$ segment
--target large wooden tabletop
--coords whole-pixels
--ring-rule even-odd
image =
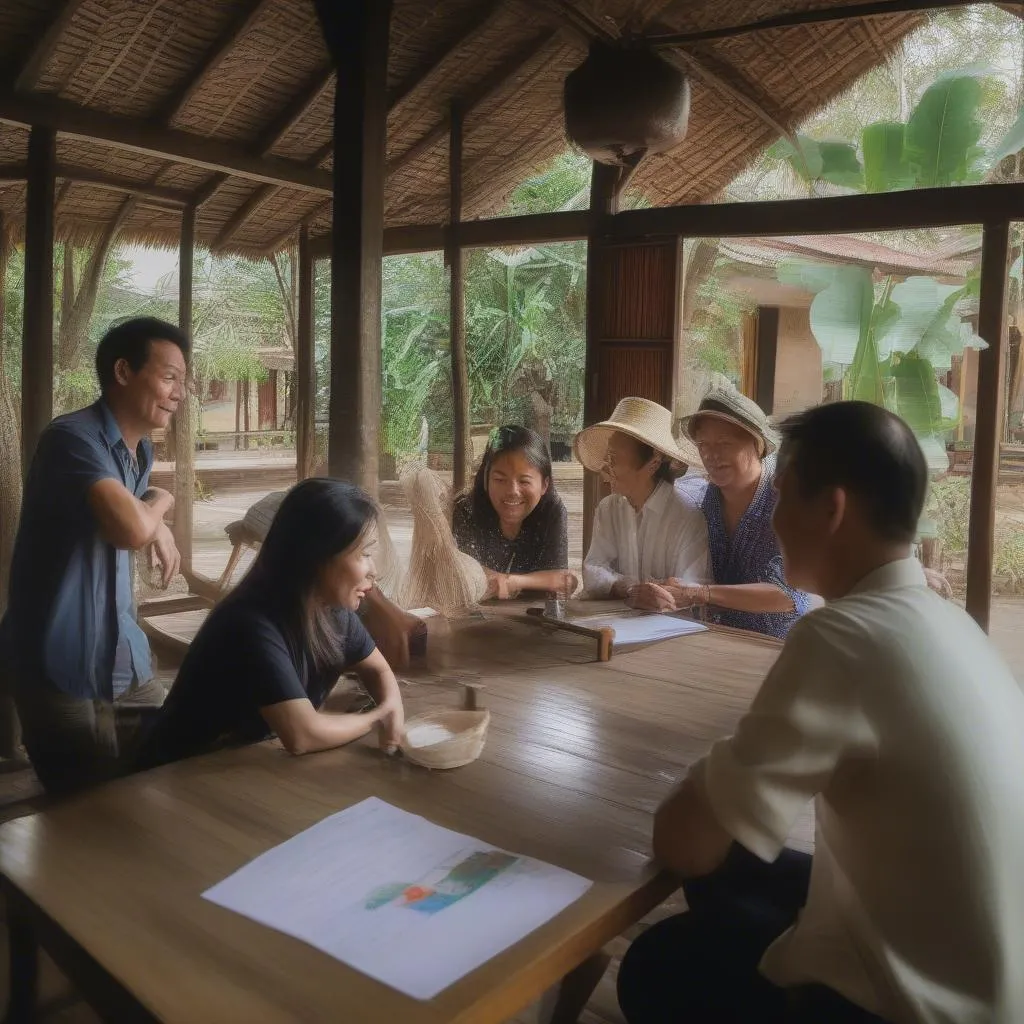
[[[593,646],[585,639],[524,622],[491,618],[467,625],[445,647],[449,655],[463,645],[482,684],[481,704],[493,712],[487,744],[479,761],[451,772],[430,772],[380,754],[371,742],[293,759],[272,742],[198,758],[113,783],[43,813],[0,826],[0,871],[14,899],[83,952],[115,990],[114,1006],[138,1006],[138,1016],[185,1024],[212,1021],[497,1022],[513,1015],[669,895],[675,883],[648,865],[651,813],[691,762],[733,727],[779,650],[776,643],[715,631],[658,643],[603,663],[581,663]],[[428,1002],[414,1001],[293,939],[201,899],[201,892],[262,853],[332,813],[372,795],[500,847],[548,861],[595,880],[589,893],[551,922]],[[403,683],[409,713],[457,702],[456,675],[443,667]],[[493,669],[481,670],[482,648],[494,651]],[[508,650],[522,651],[524,666],[508,664]]]

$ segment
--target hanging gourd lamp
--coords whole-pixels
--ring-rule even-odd
[[[567,76],[564,85],[565,128],[569,139],[595,161],[633,169],[644,156],[663,152],[679,144],[686,136],[690,103],[690,86],[686,74],[643,44],[596,41],[591,44],[587,58]]]

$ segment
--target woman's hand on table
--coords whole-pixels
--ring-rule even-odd
[[[626,593],[626,604],[633,608],[663,612],[676,610],[676,604],[673,595],[668,588],[654,582],[646,582],[632,585]]]
[[[677,578],[671,578],[665,581],[664,586],[673,599],[676,610],[699,606],[704,606],[710,604],[710,587],[706,584],[687,583]]]
[[[555,589],[559,597],[567,599],[572,597],[575,593],[579,586],[579,579],[575,574],[567,570],[561,572],[561,585]]]
[[[484,600],[495,598],[503,600],[516,598],[522,588],[522,577],[499,573],[488,569],[484,569],[488,585],[484,596]]]
[[[404,730],[404,707],[400,699],[393,702],[387,702],[379,708],[380,716],[378,723],[378,739],[380,748],[388,754],[394,753],[398,748],[402,739]]]

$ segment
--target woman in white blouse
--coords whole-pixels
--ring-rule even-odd
[[[591,545],[584,561],[583,573],[587,598],[623,598],[633,607],[665,611],[676,610],[676,601],[663,584],[671,578],[702,585],[709,580],[707,530],[702,513],[676,490],[672,482],[688,466],[701,466],[696,450],[682,449],[672,436],[670,411],[646,399],[630,397],[620,401],[610,419],[586,429],[576,436],[574,447],[578,459],[589,470],[601,473],[614,492],[601,501],[596,511]]]

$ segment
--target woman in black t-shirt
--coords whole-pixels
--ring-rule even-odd
[[[453,534],[460,549],[478,561],[486,570],[490,584],[488,596],[515,597],[521,590],[548,591],[567,597],[576,589],[577,579],[567,571],[567,512],[553,485],[551,459],[541,437],[529,428],[507,425],[493,430],[472,488],[455,500],[453,511]]]
[[[405,718],[397,681],[355,612],[374,585],[377,507],[361,489],[336,480],[317,478],[300,482],[285,496],[250,572],[230,595],[214,608],[194,640],[138,759],[142,769],[203,752],[224,739],[252,743],[276,734],[290,753],[299,754],[337,747],[366,734],[376,723],[382,747],[392,751],[400,741]],[[318,710],[343,671],[353,670],[376,701],[376,707],[364,714],[335,714]]]

